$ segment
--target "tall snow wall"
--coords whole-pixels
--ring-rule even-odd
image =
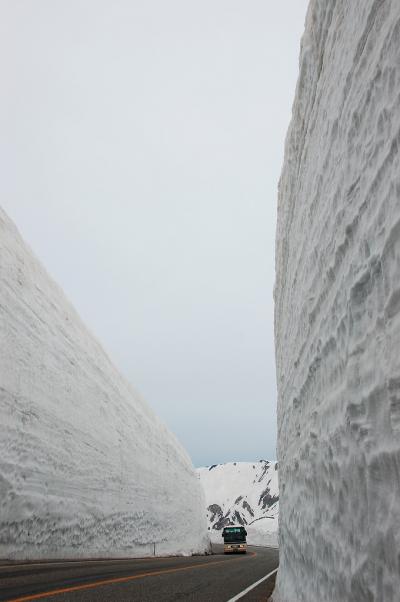
[[[60,289],[52,280],[24,243],[13,224],[0,208],[0,558],[30,558],[135,556],[140,555],[203,552],[208,546],[202,489],[186,452],[116,370],[99,344],[86,329]]]
[[[301,49],[300,70],[279,190],[276,255],[275,320],[278,394],[278,449],[280,477],[280,565],[274,602],[373,601],[398,602],[400,589],[400,128],[400,3],[396,0],[313,0],[309,7]]]

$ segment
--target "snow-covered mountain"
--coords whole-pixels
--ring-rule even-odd
[[[277,463],[261,460],[253,463],[245,462],[232,462],[199,468],[198,473],[205,492],[208,529],[213,542],[222,543],[222,528],[227,525],[238,524],[246,526],[248,533],[248,542],[257,545],[276,545],[277,541],[279,502],[278,479]]]
[[[0,208],[0,557],[15,558],[152,555],[155,546],[156,554],[204,552],[208,545],[203,492],[189,457],[174,437],[116,369],[97,341],[88,331],[60,289],[52,280],[24,243],[11,221]]]
[[[278,455],[280,478],[280,564],[274,602],[365,602],[398,602],[400,598],[400,97],[400,2],[396,0],[311,0],[301,50],[300,71],[290,128],[286,139],[285,158],[279,189],[277,242],[276,249],[275,323],[278,397]]]

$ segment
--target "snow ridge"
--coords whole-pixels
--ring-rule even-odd
[[[279,190],[276,256],[275,319],[278,396],[278,455],[280,474],[280,565],[274,597],[275,602],[319,602],[323,600],[397,602],[400,589],[399,553],[400,545],[400,93],[400,3],[395,0],[311,0],[301,47],[300,70]]]
[[[222,544],[222,528],[227,525],[245,525],[248,532],[248,542],[257,545],[277,545],[277,537],[279,506],[278,477],[277,463],[262,460],[253,463],[245,462],[233,462],[199,468],[198,473],[205,492],[208,529],[213,542]]]
[[[175,438],[119,373],[96,340],[87,330],[65,297],[24,243],[11,221],[0,208],[0,558],[60,558],[129,556],[153,554],[155,542],[157,554],[204,552],[208,546],[203,509],[203,493],[189,458]]]

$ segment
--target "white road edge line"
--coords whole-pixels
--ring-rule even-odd
[[[278,567],[271,572],[256,582],[251,585],[247,588],[238,594],[234,597],[228,600],[228,602],[235,602],[245,596],[245,595],[271,576],[278,571]]]

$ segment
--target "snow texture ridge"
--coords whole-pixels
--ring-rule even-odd
[[[93,336],[89,333],[65,297],[24,243],[11,221],[0,208],[0,557],[18,559],[36,558],[142,556],[156,554],[204,552],[207,548],[203,493],[189,458],[178,442],[118,372]]]
[[[199,477],[205,492],[206,504],[205,510],[211,541],[215,543],[222,543],[222,528],[227,525],[245,525],[248,534],[247,538],[248,544],[270,546],[277,546],[277,540],[279,505],[278,474],[277,463],[261,460],[256,462],[233,462],[205,467],[198,469]]]
[[[400,115],[400,3],[396,0],[311,0],[301,47],[300,70],[279,190],[276,257],[275,318],[278,395],[278,455],[280,475],[280,565],[274,602],[364,601],[398,602],[400,589]]]

